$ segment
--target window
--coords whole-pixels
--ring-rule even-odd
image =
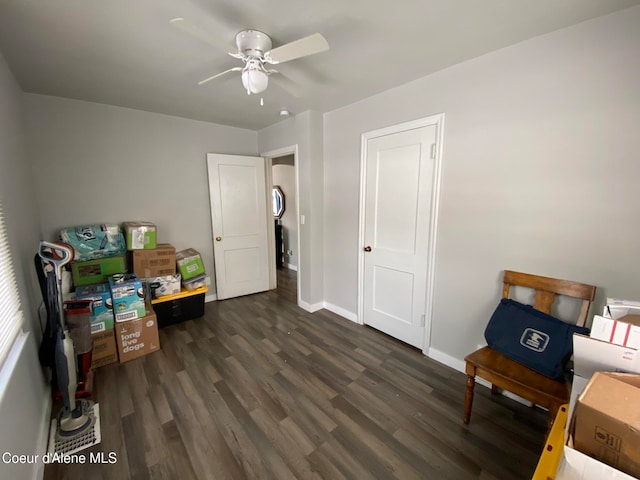
[[[4,223],[4,214],[0,203],[0,365],[2,365],[21,327],[22,321],[19,297],[9,246]]]

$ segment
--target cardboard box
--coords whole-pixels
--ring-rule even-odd
[[[603,316],[606,318],[621,319],[628,315],[640,316],[640,302],[607,297],[606,304],[603,310]]]
[[[572,419],[578,397],[584,390],[592,376],[599,371],[612,371],[640,373],[640,355],[636,349],[625,347],[582,335],[573,334],[574,374],[570,396],[569,413],[568,418]],[[568,421],[565,436],[565,443],[562,454],[562,458],[556,474],[556,480],[632,480],[633,477],[581,452],[574,448],[571,428],[574,422]]]
[[[125,233],[127,250],[152,249],[156,248],[157,229],[156,225],[150,222],[140,221],[128,221],[123,223]]]
[[[192,248],[190,248],[176,253],[176,264],[179,272],[182,276],[183,281],[187,280],[202,274],[205,272],[201,256],[199,252]]]
[[[574,334],[573,339],[574,369],[574,375],[589,380],[595,372],[602,371],[607,371],[631,373],[640,373],[640,359],[639,350],[633,348],[614,344],[604,341],[578,334]]]
[[[144,317],[117,323],[115,327],[116,339],[120,362],[123,363],[156,351],[160,349],[157,319],[153,310],[150,308]]]
[[[118,360],[118,355],[115,338],[114,329],[110,329],[104,331],[92,334],[93,343],[92,358],[92,367],[93,369],[119,361]]]
[[[619,345],[632,347],[640,350],[640,316],[634,315],[625,315],[619,320],[596,315],[593,320],[590,334],[591,338],[595,338]]]
[[[579,334],[574,334],[573,339],[574,374],[570,396],[569,418],[572,418],[573,412],[578,395],[582,392],[591,378],[596,372],[601,371],[636,373],[640,373],[640,354],[638,349],[618,345]]]
[[[120,274],[109,277],[109,283],[113,305],[114,316],[116,323],[138,318],[145,316],[145,311],[144,294],[141,280],[134,274]]]
[[[112,275],[126,272],[126,265],[124,255],[115,255],[115,256],[86,261],[76,261],[72,262],[71,267],[73,282],[76,287],[107,282],[109,276]]]
[[[179,274],[173,275],[163,276],[143,279],[143,282],[149,286],[152,298],[156,298],[168,295],[172,295],[180,293],[181,289],[181,275]]]
[[[111,296],[111,291],[108,283],[76,287],[75,296],[77,300],[92,300],[92,312],[90,318],[91,328],[91,332],[94,333],[114,328],[114,318],[112,301]]]
[[[176,274],[176,248],[169,244],[158,244],[156,249],[146,250],[136,250],[131,253],[131,258],[132,272],[142,278],[149,278],[158,277]]]
[[[573,440],[574,448],[619,470],[634,476],[640,476],[640,428],[640,378],[639,374],[629,374],[596,372],[577,400],[573,422]]]

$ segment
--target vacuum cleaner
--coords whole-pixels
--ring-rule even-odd
[[[87,399],[76,399],[76,391],[78,384],[76,358],[76,349],[65,318],[65,313],[62,289],[62,269],[74,259],[74,250],[69,244],[41,241],[38,254],[43,263],[52,267],[46,275],[47,297],[47,311],[50,318],[52,327],[48,333],[53,345],[53,363],[54,377],[62,396],[63,406],[55,419],[53,419],[50,435],[50,451],[68,454],[84,449],[99,442],[99,421],[97,404]]]

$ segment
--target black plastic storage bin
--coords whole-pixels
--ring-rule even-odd
[[[204,315],[204,300],[206,291],[206,287],[191,291],[184,290],[178,294],[158,298],[152,301],[152,305],[157,317],[158,325],[161,328],[166,326],[201,317]]]

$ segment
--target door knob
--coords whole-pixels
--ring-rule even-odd
[[[365,246],[364,249],[365,252],[371,252],[372,250],[371,246]]]
[[[215,240],[219,242],[220,240],[221,242],[222,238],[221,236],[217,236],[216,235]]]

